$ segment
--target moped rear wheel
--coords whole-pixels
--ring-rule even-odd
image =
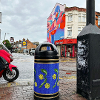
[[[5,70],[3,73],[3,75],[4,79],[10,82],[12,82],[18,78],[19,74],[19,70],[15,67],[13,67],[12,70],[12,72],[8,71],[10,70]],[[12,74],[11,75],[11,73],[12,73]]]

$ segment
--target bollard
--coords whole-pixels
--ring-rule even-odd
[[[59,96],[59,58],[57,54],[58,54],[58,52],[55,45],[52,44],[48,42],[44,42],[46,43],[41,44],[37,47],[35,51],[34,62],[34,99],[37,100],[58,100]],[[47,50],[43,50],[42,51],[43,46],[44,48],[45,49]],[[46,49],[47,48],[49,47],[49,50]]]

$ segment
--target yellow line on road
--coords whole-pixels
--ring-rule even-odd
[[[11,83],[9,83],[8,82],[7,87],[10,87],[11,85]]]
[[[16,86],[18,86],[20,84],[16,82]]]
[[[67,77],[65,76],[61,78],[60,76],[59,79],[76,79],[76,76],[71,76]]]
[[[18,86],[20,84],[16,82],[10,82],[12,83],[7,83],[7,87],[11,87],[13,85]]]
[[[62,79],[60,76],[59,79]]]
[[[9,82],[11,83],[7,83],[7,87],[10,87],[15,85],[16,86],[21,85],[19,83],[15,82]],[[60,76],[59,79],[76,79],[76,76],[68,76],[70,77],[65,76],[61,78]]]

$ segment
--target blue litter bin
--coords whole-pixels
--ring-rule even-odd
[[[41,44],[37,47],[35,51],[34,62],[34,99],[37,100],[58,100],[59,96],[59,56],[57,55],[58,53],[56,46],[50,43],[46,42],[46,43]],[[45,50],[41,49],[44,47]],[[47,49],[49,46],[49,50]]]

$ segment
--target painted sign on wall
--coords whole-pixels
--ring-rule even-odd
[[[48,41],[54,44],[54,41],[57,40],[61,39],[61,37],[64,37],[64,33],[65,23],[65,14],[64,9],[65,11],[65,5],[62,5],[57,3],[54,8],[50,15],[47,19],[47,41]]]

